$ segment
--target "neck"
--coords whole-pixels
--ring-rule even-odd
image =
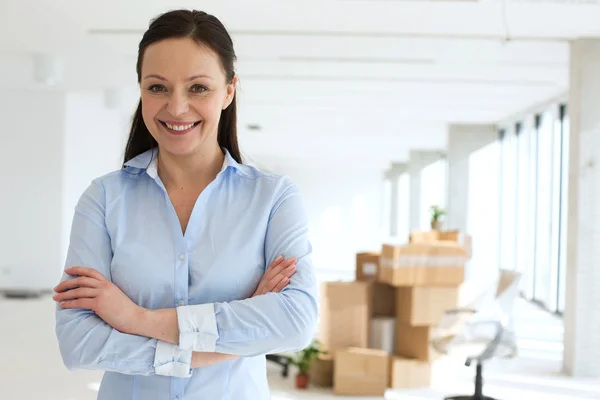
[[[224,154],[218,145],[208,150],[201,150],[189,155],[183,156],[176,155],[166,152],[159,152],[157,163],[158,173],[163,183],[167,189],[176,187],[180,189],[205,185],[212,181],[221,170],[224,160]]]

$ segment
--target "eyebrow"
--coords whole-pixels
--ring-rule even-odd
[[[196,79],[202,78],[206,78],[211,80],[214,79],[207,75],[195,75],[186,79],[186,81],[192,81]],[[151,75],[146,75],[144,78],[144,80],[149,78],[153,78],[158,79],[162,81],[167,81],[167,79],[159,75],[155,74],[149,74]]]

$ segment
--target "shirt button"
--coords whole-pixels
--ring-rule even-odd
[[[179,258],[181,261],[185,260],[185,255],[186,254],[182,253],[180,255],[179,253]]]
[[[181,300],[177,303],[178,307],[179,305],[180,307],[185,305],[184,301],[182,300]]]

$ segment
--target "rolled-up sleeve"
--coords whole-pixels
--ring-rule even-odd
[[[185,306],[177,308],[180,336],[179,348],[197,351],[213,351],[244,356],[250,356],[288,351],[298,351],[307,346],[314,337],[318,313],[317,294],[317,285],[311,258],[312,250],[308,235],[308,220],[299,190],[289,179],[285,178],[285,187],[271,210],[265,240],[265,259],[270,264],[277,256],[282,255],[287,258],[295,256],[297,268],[287,287],[279,293],[269,293],[248,299],[228,302]]]
[[[66,367],[70,369],[92,369],[110,371],[134,375],[160,375],[184,377],[190,376],[191,350],[184,350],[175,345],[144,337],[122,333],[114,329],[89,309],[63,309],[57,304],[56,309],[56,333],[62,358]],[[106,197],[104,188],[99,180],[95,180],[82,195],[75,209],[66,264],[66,268],[74,266],[92,267],[109,279],[112,256],[110,241],[105,222],[105,211]],[[65,273],[60,281],[72,279]]]

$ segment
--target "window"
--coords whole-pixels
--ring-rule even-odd
[[[553,188],[554,180],[554,170],[553,115],[548,112],[541,115],[536,116],[536,126],[537,150],[536,154],[537,164],[537,173],[535,201],[536,205],[535,212],[536,216],[535,245],[534,291],[533,298],[548,308],[553,307],[557,297],[552,295],[552,276],[557,277],[557,263],[552,264],[552,240],[554,224],[559,221],[553,219],[553,207],[559,201]]]
[[[516,230],[517,222],[516,213],[517,193],[516,189],[517,179],[517,139],[515,129],[505,130],[502,136],[500,145],[501,179],[501,191],[500,196],[501,200],[500,211],[500,243],[499,260],[501,268],[511,270],[516,270]]]
[[[421,174],[421,192],[420,197],[421,201],[420,222],[420,230],[427,230],[431,229],[430,220],[430,210],[432,206],[436,205],[441,207],[445,207],[446,186],[446,167],[447,163],[445,159],[442,159],[431,164],[422,169]]]
[[[569,123],[565,105],[549,108],[514,125],[514,129],[504,129],[500,134],[499,157],[500,161],[499,206],[500,213],[499,228],[499,263],[501,268],[517,270],[523,274],[521,281],[521,292],[525,297],[538,303],[553,312],[562,312],[564,308],[568,203]]]
[[[498,257],[499,225],[498,213],[499,207],[499,187],[498,183],[499,171],[499,145],[496,141],[474,152],[469,157],[469,173],[467,227],[467,231],[475,239],[470,264],[475,267],[468,269],[469,276],[465,277],[470,281],[475,281],[485,283],[493,277],[499,266]]]
[[[519,126],[517,130],[517,220],[516,243],[516,264],[517,270],[523,274],[521,281],[521,290],[528,299],[533,299],[534,252],[533,251],[534,243],[535,215],[535,185],[536,161],[534,156],[535,152],[533,121],[527,121],[527,123]]]
[[[560,106],[559,116],[560,120],[560,130],[558,135],[561,143],[560,160],[560,215],[559,246],[558,268],[557,297],[557,311],[561,313],[564,312],[565,302],[566,276],[566,255],[567,239],[568,217],[568,188],[569,168],[570,134],[570,123],[566,106]]]

